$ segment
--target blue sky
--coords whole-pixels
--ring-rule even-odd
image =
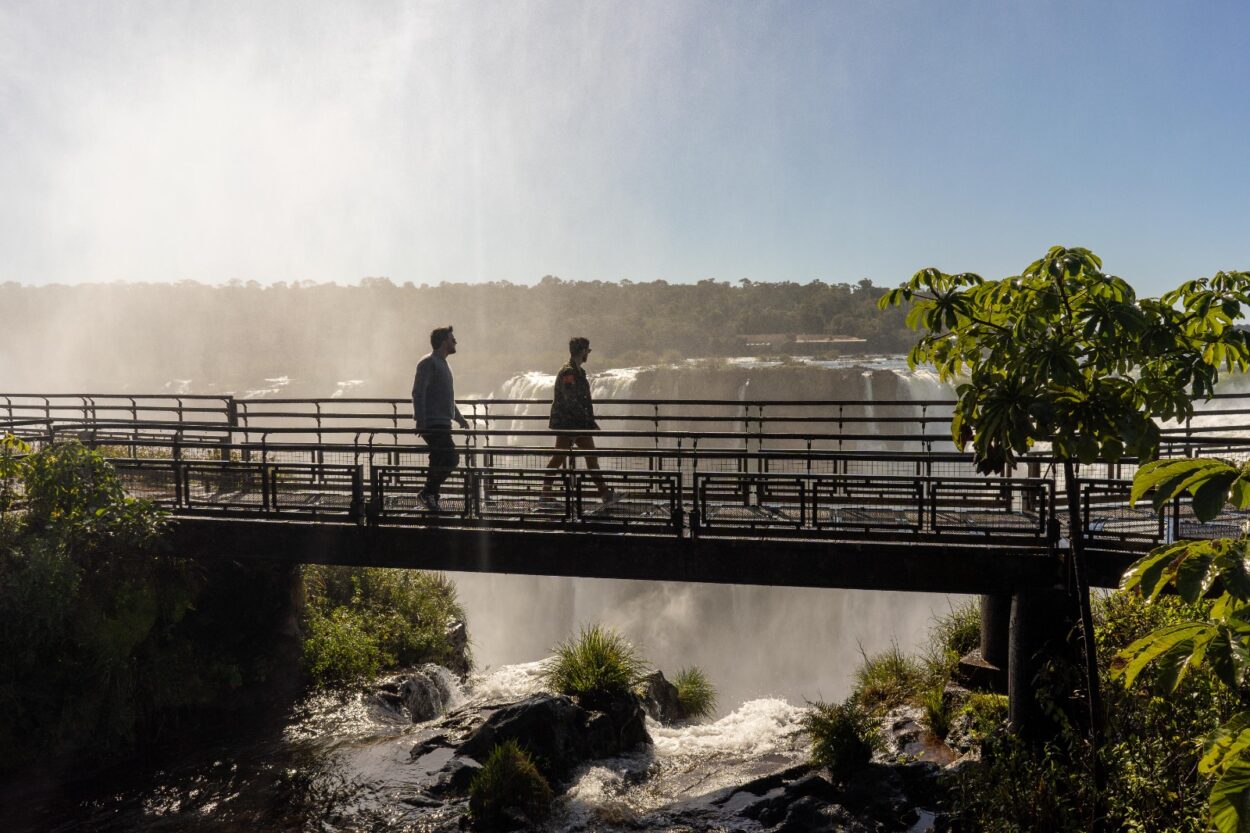
[[[299,280],[351,282],[382,274],[400,282],[566,279],[900,281],[925,265],[997,277],[1017,271],[1054,243],[1089,246],[1141,290],[1153,293],[1219,269],[1250,267],[1250,5],[1242,3],[562,2],[49,2],[0,1],[0,282]]]

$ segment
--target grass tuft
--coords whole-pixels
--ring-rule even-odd
[[[949,733],[953,716],[949,702],[944,696],[944,686],[940,687],[929,687],[920,694],[920,704],[924,712],[924,719],[931,732],[938,738],[945,739]]]
[[[597,697],[622,695],[629,692],[641,681],[647,670],[646,663],[638,654],[634,646],[616,631],[594,624],[582,628],[578,636],[561,643],[554,648],[555,656],[542,673],[548,689],[565,695]]]
[[[484,830],[514,829],[516,822],[515,814],[519,814],[532,824],[539,823],[549,815],[553,798],[553,792],[546,778],[539,772],[530,756],[512,738],[493,748],[479,772],[474,776],[469,788],[469,808],[476,828]]]
[[[715,713],[717,702],[716,692],[703,671],[697,665],[681,669],[674,680],[683,715],[689,719],[703,719],[711,716]]]
[[[926,682],[926,673],[920,662],[904,654],[896,644],[885,651],[870,657],[865,654],[863,662],[856,672],[852,696],[855,701],[871,712],[883,712],[917,699]]]
[[[881,748],[882,744],[877,727],[870,713],[853,699],[841,704],[811,703],[802,721],[802,731],[812,739],[811,761],[816,765],[827,767],[835,780],[844,781],[870,762],[873,752]]]
[[[948,613],[935,617],[928,634],[928,641],[923,657],[926,676],[926,688],[943,688],[954,672],[960,658],[979,646],[981,617],[979,601],[971,599],[957,607],[951,607]]]

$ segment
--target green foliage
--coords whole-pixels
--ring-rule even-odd
[[[305,666],[314,685],[325,687],[350,685],[364,682],[380,673],[385,665],[393,664],[393,657],[385,654],[368,628],[366,615],[359,610],[348,607],[338,607],[325,614],[315,609],[306,619],[306,632],[303,649]]]
[[[22,458],[31,451],[26,444],[9,432],[0,437],[0,519],[15,507],[19,497],[22,471]]]
[[[110,465],[99,455],[74,442],[54,445],[23,457],[12,453],[4,459],[4,480],[18,484],[25,497],[22,510],[5,514],[0,535],[0,702],[5,718],[0,724],[0,768],[17,767],[30,760],[71,753],[88,743],[87,756],[104,756],[130,748],[138,726],[194,701],[200,690],[195,686],[164,686],[163,660],[173,649],[177,632],[198,591],[198,577],[188,564],[164,556],[158,548],[162,517],[149,503],[126,498]],[[9,453],[17,447],[6,441]]]
[[[717,701],[716,692],[703,670],[695,666],[680,669],[674,681],[682,713],[689,719],[701,719],[709,717],[715,713]]]
[[[450,623],[464,620],[464,611],[458,601],[454,584],[442,574],[411,570],[308,565],[303,574],[305,588],[304,645],[305,666],[314,684],[324,686],[357,684],[387,669],[432,662],[455,668],[461,662],[448,632]]]
[[[1117,592],[1096,598],[1096,643],[1108,717],[1106,741],[1101,753],[1107,776],[1107,790],[1099,797],[1105,816],[1104,829],[1138,831],[1164,830],[1203,833],[1209,828],[1208,795],[1213,781],[1199,771],[1202,738],[1237,709],[1237,698],[1208,671],[1199,668],[1185,678],[1173,693],[1160,688],[1156,669],[1147,668],[1133,688],[1111,682],[1111,667],[1118,652],[1153,630],[1205,616],[1211,602],[1188,603],[1176,596],[1162,596],[1149,604],[1138,592]],[[1066,724],[1056,739],[1040,746],[1016,743],[1002,729],[1007,712],[1006,697],[976,694],[964,708],[972,717],[971,734],[983,741],[982,763],[961,770],[955,784],[954,807],[961,829],[1007,831],[1048,830],[1082,833],[1090,829],[1092,752],[1087,741]]]
[[[646,662],[639,656],[635,647],[616,631],[594,624],[582,628],[578,636],[562,642],[553,649],[555,655],[543,672],[545,684],[553,691],[571,696],[590,697],[608,697],[622,695],[632,690],[641,680],[647,670]]]
[[[982,739],[988,737],[1002,729],[1008,717],[1008,700],[1006,696],[992,693],[973,693],[961,711],[971,716],[970,734],[975,738]]]
[[[902,652],[896,644],[889,649],[871,657],[864,655],[862,665],[856,670],[852,696],[855,701],[872,712],[883,712],[908,702],[915,702],[924,688],[926,680],[925,671],[920,662]]]
[[[1244,693],[1250,664],[1250,540],[1244,538],[1179,542],[1159,548],[1135,563],[1122,578],[1121,587],[1162,606],[1164,590],[1173,589],[1193,614],[1181,621],[1166,622],[1120,649],[1112,665],[1113,674],[1129,688],[1149,674],[1148,686],[1173,697],[1195,675],[1203,687],[1216,680],[1229,697]],[[1209,798],[1212,824],[1222,833],[1234,833],[1250,825],[1250,710],[1219,714],[1224,721],[1206,734],[1197,772],[1212,782]],[[1187,492],[1192,496],[1195,514],[1204,520],[1214,516],[1229,500],[1240,509],[1250,505],[1250,480],[1244,467],[1218,460],[1165,461],[1139,469],[1131,496],[1136,500],[1150,494],[1157,508]]]
[[[812,741],[811,761],[816,765],[827,767],[835,780],[844,781],[868,763],[874,753],[883,747],[873,715],[853,699],[841,704],[811,703],[802,720],[802,730]]]
[[[1073,755],[1068,746],[1052,744],[1035,745],[1003,731],[984,736],[981,747],[981,761],[959,769],[952,787],[952,829],[980,833],[1087,833],[1094,828],[1091,808],[1098,806],[1087,758]],[[1108,826],[1101,829],[1173,830],[1171,827],[1120,828]]]
[[[1126,454],[1149,460],[1155,455],[1160,435],[1155,420],[1183,419],[1193,414],[1193,399],[1211,396],[1221,369],[1245,371],[1250,365],[1250,339],[1234,325],[1250,302],[1250,272],[1230,272],[1188,282],[1158,299],[1139,298],[1127,281],[1102,271],[1102,261],[1088,249],[1055,247],[1018,275],[991,282],[971,273],[947,274],[931,267],[916,273],[909,282],[881,297],[880,308],[910,303],[907,325],[924,333],[908,355],[910,364],[932,363],[944,380],[959,382],[951,436],[961,449],[971,442],[980,471],[1001,473],[1037,441],[1050,441],[1056,456],[1083,461],[1115,460]]]
[[[532,824],[541,823],[550,813],[553,795],[550,785],[536,767],[530,756],[512,738],[493,748],[479,772],[474,776],[469,788],[469,805],[473,823],[478,829],[491,830],[513,829],[515,824],[514,814],[518,814]]]

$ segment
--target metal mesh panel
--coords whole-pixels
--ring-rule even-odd
[[[573,472],[574,505],[576,518],[583,523],[635,526],[680,528],[681,520],[679,497],[681,490],[681,478],[677,472],[641,472],[604,470],[598,473],[606,486],[612,493],[612,499],[605,502],[601,497],[594,473],[587,471]]]
[[[347,514],[357,508],[355,502],[363,496],[357,469],[352,466],[326,465],[272,464],[267,468],[269,480],[270,506],[276,512],[320,514]]]
[[[816,529],[897,530],[920,531],[924,518],[924,485],[922,481],[908,478],[868,478],[852,476],[833,476],[813,478],[814,516]]]
[[[428,476],[428,467],[405,467],[377,466],[372,469],[371,505],[374,516],[380,520],[401,519],[405,522],[423,522],[468,518],[473,511],[473,503],[470,483],[471,471],[462,467],[455,469],[441,487],[440,496],[441,513],[431,513],[420,504],[417,497],[424,487]]]
[[[259,510],[268,508],[263,464],[225,461],[184,461],[181,465],[184,481],[183,496],[185,505],[191,508],[205,508]]]
[[[1238,538],[1242,536],[1250,523],[1250,512],[1233,510],[1226,507],[1214,518],[1207,522],[1200,522],[1194,514],[1191,503],[1185,501],[1175,507],[1176,529],[1176,538],[1185,539]]]
[[[1163,542],[1166,537],[1164,519],[1154,511],[1148,500],[1144,500],[1135,507],[1129,507],[1131,483],[1124,481],[1086,481],[1081,484],[1081,513],[1087,539],[1092,542],[1111,544],[1131,544],[1154,546]]]
[[[148,500],[163,506],[176,506],[179,502],[178,473],[178,464],[171,460],[140,459],[140,460],[116,459],[111,461],[126,493],[131,496]]]
[[[730,529],[801,529],[807,520],[806,485],[803,478],[780,475],[759,475],[749,474],[734,476],[700,473],[696,479],[700,530]]]
[[[935,533],[980,533],[996,535],[1025,535],[1045,538],[1052,503],[1048,483],[1016,479],[991,479],[956,479],[934,480],[929,483],[929,498],[930,526]]]
[[[573,509],[569,486],[571,477],[566,471],[552,471],[487,469],[476,471],[474,478],[478,500],[478,517],[530,523],[565,523],[573,518]]]

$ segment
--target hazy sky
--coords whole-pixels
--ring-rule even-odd
[[[356,280],[372,274],[413,282],[567,279],[899,281],[925,265],[997,276],[1017,271],[1053,243],[1090,246],[1116,271],[1151,293],[1221,268],[1250,268],[1250,4],[1203,2],[643,2],[199,2],[72,2],[0,0],[0,279],[33,283],[114,280]]]

